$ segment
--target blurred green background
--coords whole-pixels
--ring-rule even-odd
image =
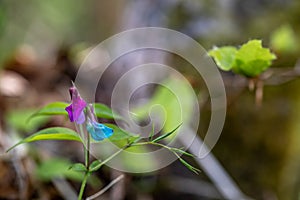
[[[4,150],[19,139],[41,128],[55,125],[72,126],[63,118],[39,118],[27,124],[25,119],[43,105],[53,101],[69,101],[67,89],[76,76],[76,72],[88,51],[105,39],[121,31],[137,27],[154,26],[170,28],[186,34],[198,41],[207,51],[215,46],[232,45],[240,45],[251,39],[262,39],[264,46],[269,47],[278,57],[272,66],[277,73],[272,74],[273,80],[266,80],[261,107],[255,103],[255,93],[248,90],[245,80],[230,73],[222,73],[226,88],[228,103],[226,123],[220,139],[213,150],[215,156],[244,193],[254,199],[274,200],[279,199],[300,199],[300,103],[298,71],[293,69],[299,67],[300,47],[300,0],[254,0],[250,1],[236,0],[119,0],[101,1],[91,0],[87,1],[55,0],[50,1],[32,0],[25,1],[9,0],[0,0],[0,9],[0,145],[3,152],[0,158],[0,199],[64,199],[56,184],[50,181],[52,177],[63,176],[68,178],[72,186],[78,189],[78,176],[67,172],[57,173],[53,167],[61,168],[70,162],[82,159],[80,149],[75,144],[67,142],[69,148],[63,148],[66,143],[58,142],[38,143],[32,148],[25,147],[14,154],[5,154]],[[195,183],[210,182],[204,173],[197,176],[185,169],[177,162],[169,167],[153,174],[129,175],[125,181],[127,185],[117,191],[113,190],[103,198],[114,199],[223,199],[220,195],[214,196],[195,192],[205,186]],[[186,62],[177,58],[172,58],[173,66],[187,77],[198,94],[205,94],[205,85]],[[102,94],[97,99],[109,105],[110,100],[109,92],[115,80],[123,71],[116,66],[107,76],[98,92]],[[97,191],[101,185],[105,185],[117,173],[107,167],[96,174],[86,193],[91,194]],[[210,117],[210,102],[203,103],[199,134],[203,137]],[[195,180],[194,189],[189,192],[174,187],[174,177],[179,181]],[[44,161],[53,158],[52,167],[48,168]],[[40,171],[51,171],[50,177]],[[56,156],[69,158],[61,161]]]

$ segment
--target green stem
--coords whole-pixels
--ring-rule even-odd
[[[90,138],[88,134],[87,137],[87,146],[85,150],[85,164],[87,169],[89,169],[90,159]]]
[[[84,145],[84,150],[85,164],[87,171],[85,173],[81,186],[80,191],[78,196],[78,200],[82,200],[83,194],[84,193],[87,182],[88,177],[90,174],[89,168],[90,162],[90,138],[88,134],[86,136],[86,144],[82,144]],[[83,129],[82,125],[79,125],[79,129],[82,136],[86,135]]]
[[[83,195],[86,185],[89,174],[89,172],[87,171],[84,176],[84,178],[81,185],[80,191],[78,196],[78,200],[82,200]]]
[[[133,144],[130,146],[137,146],[146,145],[150,145],[159,146],[169,150],[172,151],[172,148],[167,146],[163,144],[158,143],[149,141],[150,142],[142,142]]]
[[[120,149],[116,152],[107,158],[96,166],[93,168],[89,170],[91,171],[95,171],[99,169],[105,164],[120,153],[124,150],[129,147],[127,144],[126,146]]]
[[[86,137],[86,144],[84,144],[84,149],[85,161],[85,165],[88,170],[89,165],[90,151],[90,138],[88,134],[86,136],[85,133],[83,130],[83,129],[82,125],[79,125],[79,129],[81,134],[82,135]]]

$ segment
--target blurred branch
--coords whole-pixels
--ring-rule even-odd
[[[175,190],[181,193],[196,195],[201,196],[199,197],[204,197],[212,199],[221,199],[222,197],[221,195],[213,185],[204,181],[199,180],[195,180],[188,178],[178,177],[174,176],[167,179],[167,185],[171,188],[169,189]]]
[[[124,199],[126,191],[125,188],[126,184],[125,186],[125,179],[119,182],[119,184],[115,185],[116,186],[111,189],[110,198],[108,199],[115,200],[120,200]],[[123,174],[124,175],[123,173],[115,170],[112,170],[111,175],[112,179],[113,179]]]
[[[26,170],[22,162],[23,154],[18,151],[14,150],[11,154],[7,155],[8,154],[3,154],[1,153],[0,157],[2,162],[7,161],[11,162],[14,171],[16,176],[18,191],[18,198],[23,199],[25,199],[27,195],[28,191],[28,177],[26,173]],[[8,134],[3,131],[0,123],[0,145],[3,149],[4,151],[11,142],[11,138],[8,137]],[[11,131],[10,135],[12,135],[14,131]]]
[[[211,152],[204,157],[205,158],[200,158],[196,157],[195,159],[201,168],[214,184],[218,190],[225,199],[238,199],[240,200],[251,199],[244,194],[239,188],[232,178],[229,176],[225,170]],[[200,150],[201,148],[205,149],[205,153],[210,150],[207,147],[203,142],[200,137],[198,137],[196,133],[192,132],[193,131],[188,128],[184,130],[184,134],[178,134],[179,138],[185,147],[189,147],[189,152],[195,155],[199,155]],[[190,141],[194,142],[190,145]],[[185,136],[181,138],[180,136]]]
[[[91,196],[86,199],[87,200],[91,200],[95,199],[103,194],[114,185],[125,177],[123,174],[119,176],[108,184],[108,185],[98,192]]]

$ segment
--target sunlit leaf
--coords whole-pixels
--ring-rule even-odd
[[[238,50],[234,47],[230,46],[226,46],[220,48],[216,47],[211,50],[208,52],[211,57],[213,57],[216,63],[219,68],[225,71],[228,71],[232,69],[235,59],[235,55],[237,51]]]
[[[32,115],[31,118],[38,116],[45,115],[66,115],[68,114],[65,109],[69,104],[64,102],[54,102],[45,106],[41,109]]]
[[[70,103],[62,102],[54,102],[50,103],[44,107],[39,111],[39,113],[43,113],[45,115],[56,115],[54,114],[61,115],[67,115],[67,113],[65,109],[69,104]]]
[[[209,51],[209,55],[213,57],[217,64],[219,68],[225,71],[231,70],[236,73],[249,77],[254,77],[259,75],[271,66],[272,60],[276,59],[275,54],[271,53],[269,49],[262,47],[262,40],[249,40],[246,44],[242,45],[240,49],[231,46],[227,46],[219,48],[215,48]]]
[[[249,77],[253,77],[256,76],[260,74],[268,68],[270,67],[271,63],[276,57],[273,53],[272,54],[268,48],[266,48],[262,47],[262,41],[260,40],[253,40],[249,41],[245,44],[237,51],[235,59],[235,63],[233,66],[233,72],[241,74]]]
[[[26,138],[22,140],[7,150],[8,151],[9,151],[19,145],[24,143],[28,143],[43,140],[70,140],[77,141],[81,142],[82,141],[77,133],[77,132],[74,131],[70,129],[61,127],[54,127],[52,128],[47,128],[37,132],[38,133],[33,134]]]

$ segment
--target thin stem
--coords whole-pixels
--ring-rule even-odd
[[[87,171],[85,173],[81,186],[80,191],[78,196],[78,200],[81,200],[83,196],[84,191],[86,186],[88,177],[90,174],[89,168],[90,162],[90,138],[88,134],[85,135],[85,133],[82,125],[79,125],[79,129],[80,133],[82,136],[86,136],[86,144],[84,144],[84,150],[85,160],[85,164]]]
[[[87,170],[89,166],[89,152],[85,146],[84,148],[85,160],[85,165]]]
[[[85,164],[87,169],[89,169],[90,159],[90,138],[88,134],[87,137],[87,142],[85,150]]]
[[[146,145],[150,145],[159,146],[167,149],[171,151],[172,151],[172,148],[160,143],[153,142],[149,141],[150,142],[142,142],[133,144],[130,146],[137,146]]]
[[[95,171],[101,168],[101,166],[103,166],[105,164],[120,153],[127,148],[131,146],[126,145],[126,146],[120,149],[116,152],[107,158],[96,166],[93,168],[89,170],[91,171]]]
[[[82,200],[83,195],[86,185],[89,174],[89,172],[86,172],[84,176],[84,178],[81,185],[80,191],[78,196],[78,200]]]
[[[90,152],[89,153],[90,149],[89,151],[90,147],[90,139],[88,134],[85,134],[84,129],[83,131],[83,127],[80,123],[79,128],[80,136],[81,134],[84,138],[85,137],[86,144],[82,144],[84,145],[84,149],[85,163],[86,168],[88,169],[89,165],[89,160],[90,154],[89,156]]]

